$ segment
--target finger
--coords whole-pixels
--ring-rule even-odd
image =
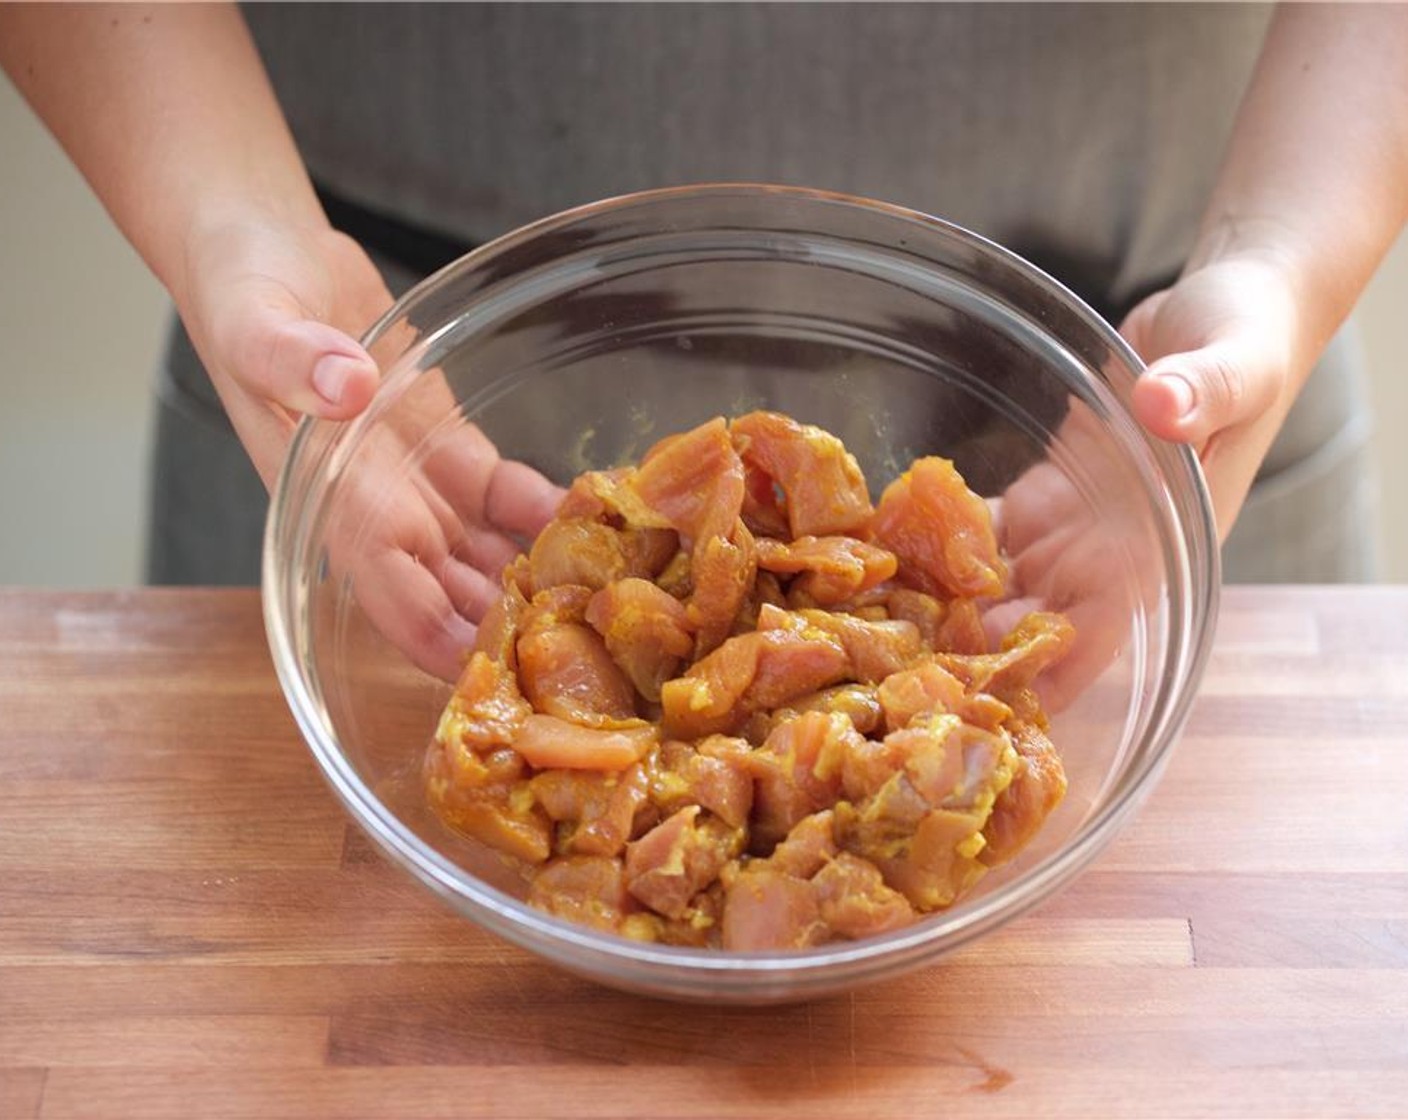
[[[223,303],[219,321],[212,328],[219,364],[248,391],[297,412],[332,419],[348,419],[365,409],[380,382],[377,366],[364,349],[347,334],[315,318],[277,281],[260,278],[246,282]]]
[[[1201,444],[1215,433],[1255,417],[1276,399],[1281,374],[1274,366],[1259,358],[1253,347],[1233,341],[1219,341],[1192,352],[1169,355],[1156,361],[1134,386],[1132,404],[1136,416],[1152,434],[1171,441]]]
[[[999,649],[1001,641],[1028,613],[1045,609],[1043,602],[1040,598],[1024,597],[1006,600],[991,607],[981,616],[990,651]]]
[[[515,558],[522,549],[515,541],[494,529],[485,527],[476,521],[467,521],[466,517],[482,518],[482,509],[464,514],[453,500],[456,491],[447,494],[423,473],[413,477],[414,487],[429,517],[409,520],[400,529],[398,539],[406,550],[422,557],[451,554],[495,581],[505,565]]]
[[[1047,712],[1053,715],[1067,709],[1118,660],[1129,629],[1128,605],[1121,596],[1098,598],[1081,603],[1067,613],[1075,631],[1075,641],[1068,653],[1034,680],[1033,686]]]
[[[513,537],[525,542],[535,536],[555,513],[565,492],[538,472],[522,463],[501,459],[497,448],[476,425],[461,421],[448,430],[433,434],[433,450],[426,457],[423,470],[426,479],[467,526],[490,526],[499,531],[490,539],[499,543]],[[484,561],[470,560],[482,569],[495,574],[513,555],[502,556],[489,552]]]
[[[480,572],[497,588],[496,581],[505,566],[521,553],[522,549],[511,539],[494,531],[470,527],[463,538],[453,545],[452,550],[457,559]]]
[[[404,551],[391,547],[357,570],[354,591],[365,613],[382,634],[423,670],[451,683],[458,678],[466,653],[472,648],[478,629],[457,611],[442,581]]]
[[[458,613],[464,618],[477,624],[500,594],[500,586],[480,569],[451,555],[446,558],[441,567],[440,576],[441,582]]]
[[[1230,434],[1225,432],[1211,439],[1201,453],[1200,458],[1212,503],[1220,541],[1225,539],[1236,519],[1251,487],[1266,450],[1266,442],[1244,438],[1236,439],[1224,438]]]
[[[477,426],[464,421],[459,415],[442,381],[437,378],[415,388],[414,408],[400,427],[400,436],[410,444],[418,440],[427,448],[421,470],[426,480],[461,521],[467,524],[482,523],[485,519],[484,508],[486,491],[499,459],[498,450]],[[448,412],[451,420],[441,419]]]
[[[536,470],[521,462],[505,459],[498,462],[490,478],[484,501],[484,510],[488,522],[506,533],[530,541],[553,517],[566,492]]]
[[[1064,525],[1069,525],[1078,515],[1083,521],[1087,516],[1084,505],[1076,505],[1073,501],[1076,497],[1072,484],[1060,468],[1048,461],[1038,463],[1022,475],[1003,495],[999,517],[994,522],[994,529],[1008,556],[1018,556],[1038,540]]]

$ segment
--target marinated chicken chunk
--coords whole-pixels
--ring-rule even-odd
[[[648,580],[633,577],[613,582],[594,594],[585,611],[585,619],[601,636],[607,650],[643,699],[652,703],[659,702],[662,683],[675,676],[694,648],[694,638],[686,610],[678,600]]]
[[[872,511],[868,488],[857,462],[834,435],[777,413],[753,412],[733,421],[729,429],[743,463],[774,483],[774,496],[786,517],[791,540],[814,535],[843,534],[859,535],[869,522]]]
[[[998,549],[989,511],[983,500],[967,488],[951,461],[937,457],[922,458],[884,491],[870,527],[872,541],[897,555],[901,579],[908,585],[944,599],[963,597],[996,597],[1002,594],[1006,571]]]
[[[986,603],[1003,596],[1006,570],[985,505],[944,458],[922,458],[885,490],[877,506],[856,461],[831,434],[776,413],[755,412],[728,422],[721,418],[658,442],[636,466],[586,472],[570,486],[555,518],[503,572],[501,596],[491,605],[424,758],[428,802],[447,826],[493,849],[524,872],[528,903],[563,920],[641,941],[744,952],[789,950],[889,934],[959,901],[989,868],[1017,856],[1063,798],[1067,780],[1038,698],[1038,680],[1077,640],[1069,621],[1057,614],[1030,613],[993,647],[983,621]]]
[[[802,596],[813,606],[834,607],[876,586],[895,574],[898,562],[894,554],[860,540],[842,536],[821,537],[805,536],[790,543],[765,537],[757,543],[757,565],[770,572],[795,576],[790,589],[792,594]]]

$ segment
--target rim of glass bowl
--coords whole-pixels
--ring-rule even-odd
[[[558,963],[581,970],[606,972],[627,985],[684,996],[744,993],[761,982],[781,980],[792,994],[849,984],[955,948],[1031,908],[1076,874],[1101,851],[1156,783],[1189,712],[1210,649],[1219,598],[1220,568],[1215,525],[1200,464],[1189,448],[1143,438],[1146,449],[1166,474],[1185,477],[1190,493],[1166,489],[1156,496],[1176,531],[1164,542],[1174,577],[1166,590],[1173,649],[1151,708],[1160,718],[1146,729],[1144,748],[1103,805],[1062,848],[1018,876],[939,920],[858,942],[834,942],[814,949],[750,954],[646,944],[597,932],[549,916],[487,885],[417,839],[362,781],[334,741],[323,707],[303,676],[302,633],[310,539],[325,492],[307,487],[312,459],[320,462],[378,409],[375,401],[360,420],[342,424],[305,418],[300,422],[272,494],[262,554],[263,606],[267,635],[283,692],[325,778],[356,821],[396,863],[484,927],[532,950],[550,944],[573,957]],[[422,281],[395,302],[362,339],[368,348],[409,311],[466,274],[541,236],[604,214],[669,200],[721,196],[785,196],[793,201],[856,208],[892,219],[928,236],[956,240],[1019,275],[1082,320],[1137,376],[1143,363],[1118,333],[1064,285],[1002,246],[951,222],[893,204],[827,191],[755,183],[721,183],[665,188],[609,198],[543,218],[485,244]],[[395,398],[418,375],[413,358],[427,343],[422,338],[387,375],[377,396]],[[923,244],[907,239],[906,251],[918,256]],[[1179,678],[1186,686],[1169,701],[1168,692]]]

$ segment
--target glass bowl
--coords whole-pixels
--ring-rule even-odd
[[[302,422],[272,498],[263,558],[264,611],[274,662],[297,722],[334,791],[380,849],[467,918],[565,969],[632,992],[724,1003],[764,1003],[816,997],[917,968],[1014,918],[1066,883],[1110,841],[1155,783],[1188,713],[1213,634],[1219,583],[1217,538],[1197,460],[1186,448],[1150,440],[1129,413],[1129,395],[1142,364],[1117,333],[1060,284],[997,245],[944,221],[882,203],[815,191],[754,185],[714,185],[661,190],[604,201],[537,222],[476,250],[409,291],[366,336],[385,379],[369,410],[350,423]],[[402,649],[453,638],[418,594],[438,572],[400,526],[431,506],[441,528],[467,507],[457,492],[486,445],[565,486],[579,471],[631,462],[662,435],[757,408],[776,409],[834,432],[857,457],[875,494],[918,455],[943,454],[990,503],[1012,568],[1016,601],[992,608],[993,625],[1033,605],[1067,611],[1079,630],[1075,652],[1042,683],[1069,778],[1068,796],[1025,851],[950,909],[890,935],[790,952],[746,954],[647,945],[567,924],[525,905],[519,880],[490,853],[448,831],[426,808],[419,767],[451,687]],[[455,546],[473,553],[473,528]]]

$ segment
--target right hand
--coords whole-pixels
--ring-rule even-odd
[[[447,385],[428,382],[416,390],[411,408],[396,407],[396,420],[377,431],[355,465],[343,515],[329,535],[333,566],[352,574],[358,601],[380,631],[425,671],[454,680],[483,611],[497,593],[499,569],[552,516],[562,491],[524,464],[505,460],[472,424],[459,425],[417,469],[406,472],[405,456],[454,406]],[[326,226],[310,226],[262,216],[221,223],[189,241],[182,284],[173,292],[184,323],[241,440],[266,486],[273,487],[300,415],[348,421],[367,407],[381,379],[375,360],[356,340],[393,302],[374,264],[354,241]],[[364,523],[373,527],[370,537],[361,536]]]

